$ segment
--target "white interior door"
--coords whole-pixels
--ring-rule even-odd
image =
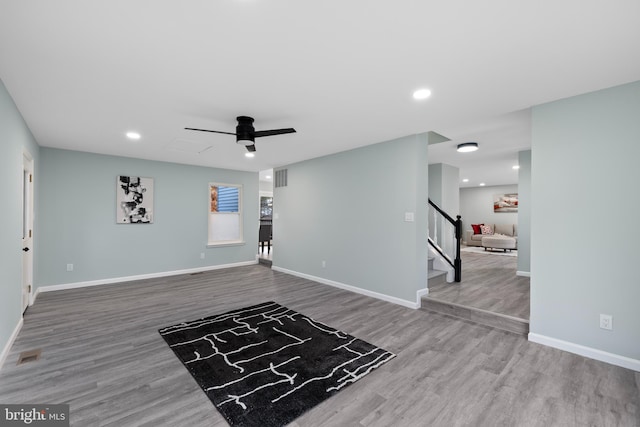
[[[34,216],[33,201],[33,184],[34,180],[33,171],[33,159],[29,153],[25,152],[23,158],[23,176],[22,231],[23,268],[22,281],[22,299],[21,306],[23,313],[30,303],[32,292],[33,264],[33,220]]]

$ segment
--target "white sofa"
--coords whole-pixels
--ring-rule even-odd
[[[499,234],[515,238],[517,248],[517,224],[484,224],[491,226],[494,234]],[[473,229],[469,229],[465,231],[464,243],[468,246],[475,246],[482,247],[482,237],[487,236],[486,234],[474,234]]]

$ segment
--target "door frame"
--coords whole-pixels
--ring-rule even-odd
[[[21,312],[24,312],[29,306],[33,304],[33,262],[34,257],[33,244],[34,204],[34,186],[35,182],[34,169],[34,159],[30,152],[24,149],[22,159],[22,248],[29,248],[29,251],[23,252],[22,261],[21,300]]]

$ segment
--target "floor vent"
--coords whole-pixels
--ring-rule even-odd
[[[197,275],[201,275],[205,272],[194,272],[196,273],[192,273],[189,275],[193,276]]]
[[[17,365],[19,365],[39,360],[41,355],[41,349],[35,349],[37,350],[32,350],[23,352],[19,354]]]

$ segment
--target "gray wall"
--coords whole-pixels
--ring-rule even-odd
[[[178,270],[253,261],[257,252],[258,204],[258,173],[252,173],[68,151],[43,147],[41,151],[40,235],[36,279],[37,286],[54,285],[174,271]],[[244,207],[244,235],[245,245],[207,248],[208,182],[219,182],[243,185]],[[154,224],[115,224],[116,179],[119,174],[154,178]],[[70,263],[74,264],[74,271],[68,273],[65,266]],[[200,259],[200,253],[205,253],[205,259]]]
[[[426,287],[427,231],[427,144],[425,135],[416,135],[286,166],[288,170],[288,186],[274,189],[274,234],[277,238],[277,246],[273,256],[274,266],[379,293],[415,303],[417,291]],[[415,212],[415,222],[405,222],[405,212]],[[326,260],[326,268],[322,267],[322,260]]]
[[[518,203],[519,203],[517,216],[518,220],[518,253],[517,270],[519,274],[525,274],[530,273],[530,237],[531,233],[530,229],[531,225],[531,150],[519,152],[518,188]]]
[[[459,214],[460,208],[459,181],[459,169],[450,165],[440,163],[429,165],[429,198],[453,217]]]
[[[259,190],[261,194],[264,193],[268,193],[272,194],[273,192],[273,181],[259,181]]]
[[[454,219],[460,214],[460,193],[459,188],[460,176],[458,168],[447,164],[438,163],[430,165],[428,170],[429,182],[429,198],[436,204],[446,212]],[[440,246],[444,248],[447,254],[455,254],[455,227],[448,222],[441,215],[436,215],[438,235],[438,241]],[[429,222],[429,235],[434,238],[434,224],[433,209],[431,209],[428,220]],[[446,230],[446,232],[443,239],[442,230]]]
[[[494,195],[499,194],[518,193],[518,185],[507,185],[505,186],[494,186],[463,188],[460,189],[460,208],[463,224],[463,231],[471,228],[471,224],[483,223],[492,224],[518,224],[518,213],[494,213],[493,208]]]
[[[0,214],[0,353],[4,349],[21,317],[22,255],[22,180],[23,150],[27,150],[33,156],[36,180],[34,187],[37,195],[38,189],[39,147],[6,89],[3,83],[0,79],[0,199],[3,205]],[[38,246],[37,216],[34,226],[34,249]],[[37,210],[37,196],[35,201]]]
[[[640,82],[625,85],[562,100],[533,108],[531,245],[531,304],[530,327],[532,333],[640,360],[640,281],[638,271],[640,228],[634,224],[640,216],[640,194],[636,177],[640,146]],[[599,313],[613,314],[613,332],[599,329]]]

